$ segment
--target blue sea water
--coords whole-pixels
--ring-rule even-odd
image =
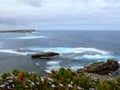
[[[10,72],[14,69],[26,70],[31,72],[34,71],[43,74],[48,73],[53,69],[57,70],[61,67],[70,67],[74,70],[76,70],[84,66],[93,62],[100,61],[105,61],[110,58],[119,60],[120,62],[120,31],[88,31],[74,31],[76,30],[70,31],[66,30],[66,31],[61,30],[59,31],[56,30],[52,31],[39,31],[39,30],[33,33],[0,33],[0,73],[6,72]],[[52,51],[60,53],[60,56],[49,60],[37,59],[33,59],[31,58],[31,54],[43,52],[49,52],[47,51]]]

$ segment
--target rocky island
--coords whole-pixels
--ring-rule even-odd
[[[0,30],[0,33],[31,33],[37,31],[34,29],[23,29],[19,30]]]
[[[50,59],[54,57],[59,55],[59,53],[55,52],[46,52],[42,53],[33,54],[31,57],[34,59],[38,58],[43,59]]]

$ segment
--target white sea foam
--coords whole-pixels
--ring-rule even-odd
[[[48,60],[47,65],[60,65],[58,64],[62,61],[49,61]]]
[[[33,48],[29,48],[29,49],[37,51],[55,51],[61,53],[82,53],[80,54],[84,53],[82,54],[86,53],[90,53],[90,52],[94,54],[94,53],[98,53],[104,55],[105,54],[109,54],[109,52],[102,50],[101,50],[94,48],[86,48],[80,47],[76,48],[62,47],[46,48],[32,47]]]
[[[60,66],[61,61],[49,61],[45,64],[47,64],[47,66],[45,70],[48,74],[49,72],[50,74],[51,70],[60,70],[58,69],[62,66]]]
[[[33,47],[28,49],[35,51],[48,52],[56,52],[60,53],[60,56],[64,58],[77,59],[84,59],[82,58],[87,59],[102,59],[105,58],[103,59],[111,58],[112,57],[110,52],[107,51],[94,48],[87,48],[81,47],[73,48],[65,47],[61,47],[47,48],[43,48]]]
[[[48,73],[51,73],[51,69],[52,70],[58,71],[61,67],[60,65],[53,65],[51,66],[45,68],[47,69],[43,70]],[[82,68],[83,68],[83,66],[71,66],[70,69],[72,70],[76,70]],[[69,67],[65,67],[63,68],[67,68]]]
[[[49,66],[45,68],[47,69],[43,70],[48,73],[51,73],[51,70],[56,70],[54,71],[60,70],[58,69],[62,67],[59,65],[55,66],[57,65],[52,65],[54,66]]]
[[[4,50],[0,50],[0,52],[5,53],[15,54],[19,55],[23,55],[34,54],[31,52],[20,52],[15,50],[9,49],[2,49]]]
[[[45,64],[47,64],[47,66],[45,70],[44,71],[48,73],[51,73],[51,70],[56,70],[57,71],[62,67],[60,65],[61,61],[49,61]],[[72,66],[70,67],[72,70],[76,70],[80,68],[83,68],[83,66]],[[64,67],[67,68],[68,68],[68,67]]]
[[[14,39],[35,39],[44,38],[48,38],[48,36],[25,36],[23,37],[17,37]]]
[[[39,66],[39,63],[34,63],[38,66]]]
[[[117,62],[120,64],[120,61]]]
[[[76,70],[84,67],[85,66],[72,66],[71,68],[72,70]]]
[[[101,55],[97,54],[95,55],[83,55],[83,58],[88,59],[104,59],[113,58],[113,56],[109,55]]]
[[[68,56],[70,55],[65,56],[64,54],[64,58],[74,59],[78,60],[83,59],[90,59],[88,60],[95,59],[105,59],[114,58],[114,56],[110,55],[81,55],[83,56],[77,55]]]

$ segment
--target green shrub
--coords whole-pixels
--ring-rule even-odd
[[[90,66],[94,66],[95,65],[105,63],[103,62],[95,62],[91,64],[90,65]]]
[[[6,73],[2,74],[1,78],[2,76],[2,79],[6,79],[6,77],[10,76],[10,73]]]
[[[19,73],[21,72],[15,69],[13,71],[13,75],[16,76],[18,76],[18,72]]]
[[[118,77],[117,78],[117,82],[120,83],[120,76]]]
[[[53,70],[51,71],[52,73],[43,77],[35,73],[29,73],[25,71],[19,71],[15,69],[14,71],[13,69],[13,74],[7,73],[5,73],[1,75],[0,84],[0,90],[7,90],[9,89],[14,90],[76,90],[80,89],[81,90],[88,90],[92,89],[95,90],[120,90],[120,77],[119,77],[115,80],[105,80],[107,81],[94,80],[88,77],[83,74],[78,75],[77,73],[69,69],[61,68],[60,67],[59,71],[55,71]]]

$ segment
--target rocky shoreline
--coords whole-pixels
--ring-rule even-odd
[[[109,59],[105,62],[96,62],[86,66],[83,67],[85,68],[78,69],[77,72],[79,74],[83,73],[84,75],[90,77],[91,79],[103,81],[106,80],[116,80],[117,77],[120,76],[119,74],[120,70],[120,65],[119,65],[117,60],[111,59]]]
[[[104,75],[110,76],[114,76],[118,74],[119,72],[120,65],[119,64],[117,60],[111,59],[106,60],[108,61],[100,62],[95,62],[89,65],[85,66],[83,67],[85,68],[81,68],[76,71],[78,74],[81,73],[85,73],[86,75],[90,74],[91,75],[92,74],[99,75],[103,76],[101,75],[105,76]],[[41,59],[51,59],[55,57],[58,58],[56,57],[60,55],[60,54],[56,52],[44,52],[42,53],[38,53],[31,55],[31,58],[34,59],[38,58]]]
[[[120,73],[120,66],[117,60],[111,59],[106,60],[108,61],[100,62],[95,62],[89,65],[85,66],[83,67],[85,68],[81,68],[76,71],[78,75],[82,73],[86,76],[88,76],[92,79],[96,80],[98,79],[102,81],[107,80],[114,80],[120,75],[119,71]],[[31,55],[31,58],[34,59],[38,58],[41,59],[52,59],[54,57],[58,58],[56,57],[59,56],[59,53],[55,52],[45,52],[43,53],[39,53]]]
[[[42,76],[33,72],[20,71],[15,69],[12,73],[4,73],[0,75],[0,90],[21,90],[120,90],[120,76],[118,77],[113,77],[112,73],[117,73],[117,71],[120,71],[119,65],[117,60],[111,59],[106,60],[108,61],[102,62],[96,62],[86,66],[84,66],[84,68],[79,69],[76,71],[71,70],[71,68],[61,68],[57,71],[53,70],[47,75]],[[54,57],[59,56],[59,53],[53,52],[46,52],[42,53],[34,54],[30,57],[35,58],[45,59],[46,61],[49,57],[50,59]],[[104,72],[106,73],[103,73]]]
[[[84,66],[84,68],[80,69],[77,70],[77,73],[84,73],[82,72],[93,73],[103,75],[107,75],[111,73],[112,72],[117,71],[119,67],[118,61],[113,59],[109,59],[105,62],[99,62],[93,63],[87,66]]]
[[[20,30],[0,30],[0,33],[31,33],[37,31],[34,29],[24,29]]]

